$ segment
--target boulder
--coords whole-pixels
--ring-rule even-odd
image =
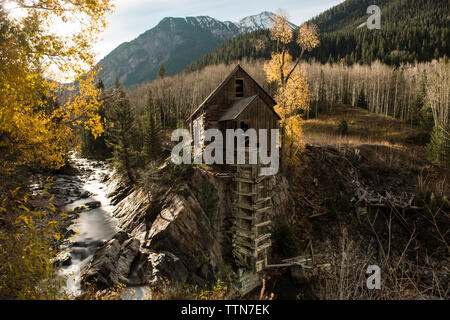
[[[101,205],[102,205],[100,201],[91,201],[93,202],[89,202],[84,205],[90,209],[95,209],[101,207]]]
[[[150,254],[148,258],[150,274],[149,281],[155,285],[160,284],[164,284],[161,279],[169,279],[174,282],[184,284],[189,276],[188,271],[182,261],[178,257],[171,253],[166,251],[162,251],[164,252]]]
[[[62,251],[57,257],[54,262],[54,265],[61,267],[66,267],[71,265],[72,263],[72,259],[70,253],[66,251]]]
[[[110,178],[110,175],[106,173],[101,173],[99,177],[99,181],[102,183],[106,183]]]
[[[79,196],[80,199],[86,199],[90,197],[91,195],[91,193],[87,191],[83,191]]]
[[[130,273],[133,262],[138,255],[140,244],[138,240],[130,238],[128,234],[123,231],[119,232],[110,240],[101,244],[94,253],[91,263],[84,268],[81,273],[81,286],[85,289],[93,285],[98,290],[104,290],[118,285],[123,283],[128,284],[128,280],[127,279]]]

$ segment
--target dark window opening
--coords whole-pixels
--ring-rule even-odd
[[[244,84],[242,79],[237,79],[235,83],[236,95],[236,97],[244,97]]]
[[[242,121],[240,124],[240,128],[245,132],[249,129],[249,125],[245,122]],[[245,147],[249,147],[249,138],[247,135],[245,138]]]
[[[244,132],[248,130],[249,128],[248,124],[247,123],[242,121],[240,124],[240,127]]]

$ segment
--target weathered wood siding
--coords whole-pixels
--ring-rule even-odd
[[[238,70],[221,89],[219,93],[212,99],[208,105],[207,115],[208,119],[208,123],[216,121],[223,115],[226,110],[238,100],[243,98],[236,97],[236,93],[235,82],[238,79],[242,79],[244,84],[244,98],[252,96],[258,94],[262,100],[267,100],[265,104],[271,105],[271,101],[266,97],[266,93],[256,84],[254,80],[249,77],[244,71]]]
[[[222,132],[225,138],[226,129],[236,129],[241,128],[241,123],[244,122],[248,125],[248,128],[256,129],[257,133],[259,129],[268,129],[267,139],[267,143],[268,151],[271,152],[271,129],[279,129],[279,123],[278,119],[276,115],[271,108],[262,99],[258,97],[234,120],[227,121],[221,122],[221,126],[219,128]],[[258,135],[258,142],[262,141]]]

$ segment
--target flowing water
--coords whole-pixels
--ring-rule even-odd
[[[78,169],[81,174],[74,176],[60,174],[54,175],[52,187],[63,199],[64,209],[69,212],[85,207],[81,211],[79,217],[75,219],[69,229],[75,233],[70,239],[61,255],[66,262],[61,268],[60,274],[66,278],[66,283],[63,290],[70,297],[76,297],[82,293],[80,282],[81,272],[84,267],[90,263],[100,242],[109,240],[118,232],[117,222],[113,216],[114,207],[106,195],[107,191],[106,182],[111,175],[109,168],[104,162],[78,158],[74,153],[71,157],[72,165]],[[121,295],[122,299],[133,300],[145,299],[151,296],[148,286],[129,286]],[[137,278],[136,272],[132,272],[130,279],[133,283]],[[43,190],[38,184],[34,184],[35,190]],[[89,203],[93,208],[89,209]]]
[[[80,273],[83,267],[90,262],[97,246],[102,241],[111,239],[117,231],[116,222],[112,215],[114,209],[106,195],[107,188],[105,176],[110,176],[109,168],[101,162],[82,159],[72,156],[72,161],[75,167],[79,169],[82,175],[78,177],[81,183],[80,190],[83,196],[76,199],[70,199],[70,203],[65,206],[66,211],[70,211],[85,206],[90,203],[99,202],[100,207],[81,211],[80,216],[75,220],[69,229],[73,230],[76,234],[70,239],[70,245],[66,248],[67,254],[70,254],[71,264],[67,266],[63,266],[61,272],[67,278],[65,290],[70,296],[75,296],[81,294],[80,283]],[[56,178],[55,182],[59,182]]]

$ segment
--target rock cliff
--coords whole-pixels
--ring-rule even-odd
[[[166,164],[157,170],[151,179],[139,187],[129,187],[122,178],[115,176],[109,181],[108,195],[116,206],[114,215],[121,230],[113,239],[100,245],[95,254],[91,263],[83,270],[82,283],[83,288],[93,285],[98,289],[103,289],[123,283],[130,285],[156,284],[162,279],[168,279],[171,283],[201,285],[213,283],[219,279],[231,281],[236,277],[233,262],[231,241],[233,180],[228,173],[202,166],[191,168]],[[273,198],[273,216],[274,221],[288,213],[290,200],[289,185],[284,177],[278,177]]]

